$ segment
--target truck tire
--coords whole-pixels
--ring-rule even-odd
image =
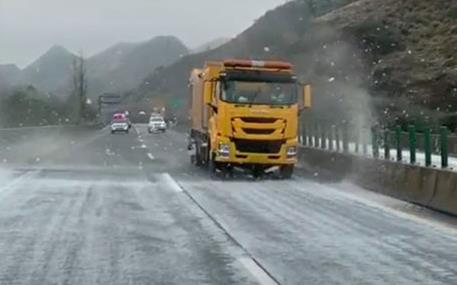
[[[252,169],[252,175],[255,180],[261,179],[264,174],[264,172],[263,168],[262,168],[258,166],[254,166]]]
[[[208,160],[208,170],[211,177],[211,178],[215,178],[217,173],[217,167],[216,163],[212,154],[208,155],[210,156]]]
[[[294,171],[294,167],[295,166],[291,165],[280,166],[279,174],[281,179],[290,179],[292,176]]]
[[[194,146],[196,147],[195,164],[197,166],[203,166],[203,161],[201,153],[201,150],[199,146],[198,145]]]

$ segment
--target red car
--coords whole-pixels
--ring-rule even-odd
[[[123,132],[128,134],[129,132],[130,127],[130,123],[127,117],[124,113],[117,113],[113,115],[111,123],[111,133],[113,134],[117,132]]]

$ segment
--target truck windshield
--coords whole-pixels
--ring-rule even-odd
[[[225,82],[221,97],[223,101],[231,103],[244,104],[273,105],[291,105],[297,102],[296,90],[296,85],[292,83],[264,82],[227,81]]]

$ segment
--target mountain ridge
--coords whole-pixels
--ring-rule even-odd
[[[189,52],[188,48],[177,38],[173,36],[158,36],[147,40],[133,43],[123,42],[117,43],[98,53],[85,59],[85,65],[88,79],[89,97],[94,97],[103,92],[116,92],[121,93],[134,87],[138,84],[157,67],[170,64]],[[71,52],[61,45],[53,45],[33,62],[21,70],[16,66],[15,70],[10,67],[13,65],[0,65],[0,84],[7,86],[30,84],[45,92],[50,92],[60,94],[69,94],[71,87],[72,69],[73,63],[79,56]]]

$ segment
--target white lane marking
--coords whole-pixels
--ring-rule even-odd
[[[14,178],[9,182],[8,182],[1,187],[0,188],[0,194],[2,194],[11,190],[18,186],[18,185],[27,181],[31,179],[34,175],[38,173],[40,171],[31,171],[27,173],[16,178]]]
[[[147,156],[150,158],[148,159],[154,160],[155,158],[151,153],[147,153]]]
[[[165,173],[163,174],[162,175],[163,179],[170,188],[176,192],[183,192],[183,190],[176,181],[172,178],[170,174],[166,173]]]
[[[148,147],[143,143],[140,147],[140,148],[145,149]]]
[[[174,181],[168,173],[163,175],[166,175],[176,183],[180,190],[180,192],[184,192],[190,199],[216,226],[218,228],[240,248],[240,249],[246,254],[242,257],[237,258],[237,262],[239,262],[256,280],[259,284],[266,285],[280,285],[280,283],[276,280],[274,276],[269,273],[254,256],[252,256],[249,252],[232,234],[232,232],[225,221],[220,217],[217,214],[211,213],[200,204],[196,197],[195,197],[188,191],[186,191]]]
[[[251,275],[257,280],[259,284],[266,285],[278,285],[278,283],[274,280],[260,267],[250,258],[248,257],[244,257],[237,259]]]

